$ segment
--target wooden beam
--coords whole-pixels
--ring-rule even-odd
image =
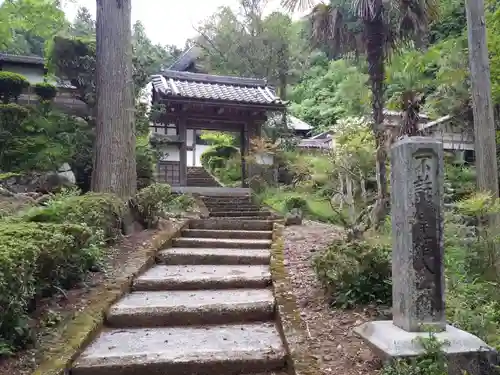
[[[248,128],[248,123],[245,123],[241,131],[240,143],[241,163],[241,171],[242,187],[244,188],[248,187],[248,180],[247,182],[248,177],[247,168],[246,157],[248,154],[249,143],[248,140],[249,135]]]
[[[187,146],[186,142],[187,142],[186,136],[187,130],[186,119],[181,116],[178,120],[178,132],[181,143],[180,146],[180,186],[187,186]]]

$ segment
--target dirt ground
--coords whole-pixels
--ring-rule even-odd
[[[326,247],[333,239],[341,234],[341,229],[334,226],[315,222],[305,221],[302,226],[293,226],[285,228],[285,264],[289,273],[302,319],[306,322],[313,355],[317,357],[322,371],[321,375],[376,375],[381,368],[381,363],[371,352],[366,345],[353,334],[352,328],[370,319],[372,312],[368,309],[357,311],[347,311],[331,308],[318,281],[311,266],[311,261],[317,252]]]
[[[79,311],[86,307],[88,303],[87,298],[96,287],[107,281],[122,276],[126,276],[126,270],[122,267],[130,257],[134,250],[150,240],[157,231],[140,231],[123,238],[116,246],[106,249],[103,265],[99,272],[90,273],[85,281],[76,288],[68,291],[64,291],[45,300],[40,304],[37,310],[32,316],[31,324],[36,335],[35,343],[42,343],[49,340],[57,332],[57,328],[65,321],[71,318],[75,312]],[[5,359],[0,359],[0,374],[19,375],[30,374],[38,365],[37,361],[43,356],[41,345],[35,345],[29,349],[24,351],[13,357]]]

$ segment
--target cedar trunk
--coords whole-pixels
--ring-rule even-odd
[[[388,196],[387,171],[386,164],[387,154],[385,146],[384,115],[384,87],[385,71],[384,62],[385,28],[382,16],[382,7],[380,7],[380,14],[371,21],[365,22],[365,33],[367,60],[369,68],[372,96],[373,130],[376,143],[376,166],[377,190],[377,199],[372,214],[372,223],[376,228],[383,222],[388,212],[389,207]]]
[[[498,181],[498,177],[496,153],[496,141],[495,126],[493,114],[493,105],[491,97],[491,93],[490,72],[486,36],[484,0],[467,0],[467,12],[469,56],[469,60],[471,77],[472,101],[474,125],[475,147],[477,178],[478,189],[483,192],[487,192],[497,197],[499,196]]]
[[[96,137],[92,183],[92,190],[99,192],[113,193],[124,198],[128,198],[136,192],[135,128],[134,101],[132,74],[131,12],[131,0],[97,0],[96,45],[96,76],[97,96]]]

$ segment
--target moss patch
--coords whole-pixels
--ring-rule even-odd
[[[170,245],[172,239],[177,236],[188,223],[188,219],[173,223],[169,222],[164,224],[161,231],[135,251],[134,255],[123,266],[123,276],[102,285],[90,294],[88,306],[83,310],[74,314],[58,331],[50,341],[43,344],[44,359],[32,375],[63,375],[80,353],[93,339],[104,324],[105,315],[109,307],[113,304],[131,289],[132,280],[151,266],[154,262],[154,258],[158,250]]]
[[[289,355],[289,368],[297,375],[315,375],[320,374],[320,369],[317,360],[311,353],[307,339],[307,328],[299,313],[296,301],[284,262],[284,240],[283,235],[284,227],[283,223],[275,223],[273,230],[273,242],[271,252],[271,272],[275,297],[277,305],[278,320],[282,337]]]

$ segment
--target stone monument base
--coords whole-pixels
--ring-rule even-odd
[[[479,338],[469,333],[447,324],[446,331],[435,333],[435,337],[441,342],[446,342],[449,344],[443,344],[442,350],[446,353],[449,360],[449,374],[463,374],[464,369],[469,374],[484,374],[485,369],[492,367],[498,362],[496,351]],[[375,354],[385,361],[407,357],[415,357],[424,353],[422,346],[419,342],[418,337],[425,338],[429,337],[429,332],[408,332],[394,325],[392,321],[374,321],[362,324],[354,329],[355,334],[361,337],[370,347]]]

